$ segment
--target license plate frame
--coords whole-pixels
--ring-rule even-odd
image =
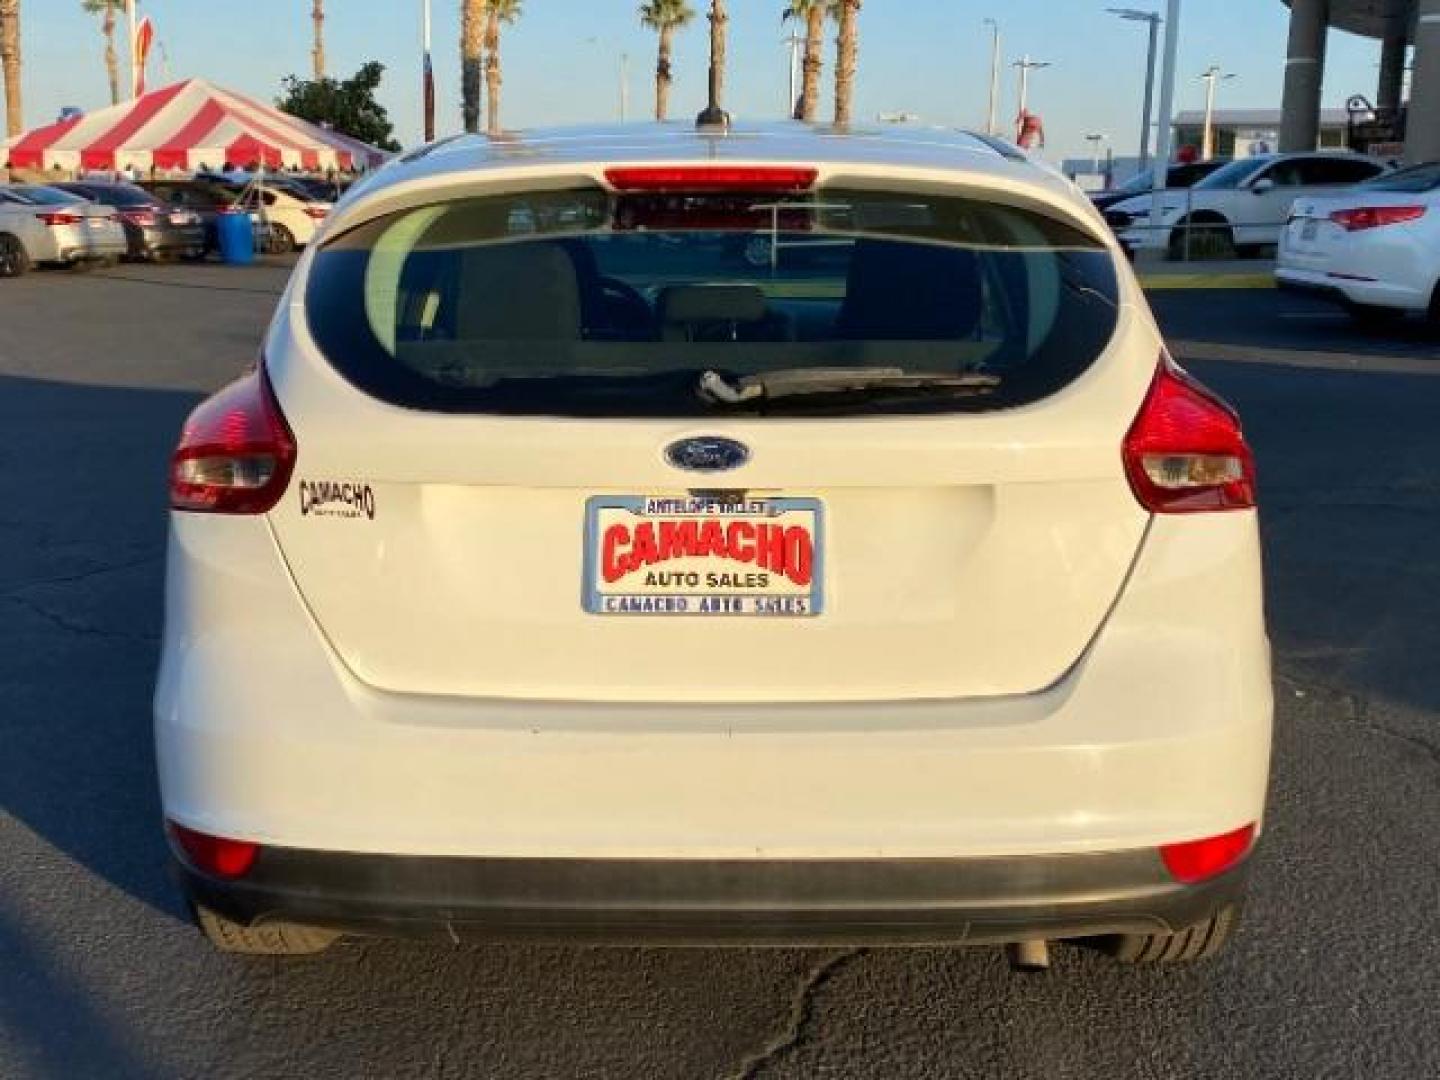
[[[585,506],[581,592],[582,609],[588,614],[610,617],[763,617],[802,620],[818,617],[827,611],[825,591],[826,513],[821,499],[804,497],[754,497],[738,501],[700,496],[591,496]],[[639,525],[651,522],[650,539],[657,543],[641,542]],[[615,525],[625,526],[625,533],[608,535]],[[668,575],[646,581],[649,574]]]

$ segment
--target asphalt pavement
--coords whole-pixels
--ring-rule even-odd
[[[641,950],[354,941],[298,962],[216,956],[186,922],[166,876],[149,736],[149,705],[160,631],[166,457],[186,410],[253,360],[285,268],[126,267],[92,275],[39,274],[0,283],[0,1078],[258,1077],[973,1078],[1418,1078],[1440,1076],[1440,423],[1440,335],[1414,326],[1368,336],[1319,303],[1264,291],[1183,290],[1155,295],[1156,308],[1180,357],[1239,406],[1258,452],[1279,714],[1271,814],[1244,927],[1229,952],[1209,964],[1162,970],[1123,969],[1086,950],[1060,949],[1048,975],[1012,975],[998,950]]]

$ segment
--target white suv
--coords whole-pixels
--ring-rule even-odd
[[[1336,193],[1388,171],[1385,163],[1350,152],[1335,151],[1258,156],[1232,161],[1187,190],[1166,192],[1162,195],[1163,219],[1152,225],[1152,196],[1146,195],[1115,204],[1106,210],[1106,218],[1127,249],[1154,248],[1168,251],[1172,258],[1234,255],[1277,244],[1296,198]]]
[[[664,126],[451,141],[388,166],[336,212],[296,268],[254,370],[194,411],[174,455],[165,637],[155,708],[160,783],[172,847],[202,927],[222,949],[309,952],[344,932],[527,935],[608,941],[1025,942],[1096,937],[1126,960],[1190,959],[1216,950],[1230,931],[1264,810],[1272,731],[1253,462],[1234,412],[1171,363],[1139,287],[1099,216],[1071,186],[1006,147],[974,136],[892,132],[841,137],[791,125],[716,133]],[[825,235],[849,250],[760,270],[732,257],[734,241],[770,229],[785,243]]]

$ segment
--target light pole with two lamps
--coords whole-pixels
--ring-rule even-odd
[[[1199,78],[1206,83],[1206,99],[1201,154],[1202,160],[1209,161],[1214,157],[1214,110],[1217,82],[1235,79],[1235,74],[1225,73],[1219,65],[1211,65]]]

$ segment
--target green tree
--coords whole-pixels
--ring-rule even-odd
[[[487,130],[493,133],[499,132],[502,71],[500,45],[502,24],[511,26],[521,16],[522,0],[489,0],[485,36],[485,69],[487,101]]]
[[[668,113],[669,94],[673,81],[672,55],[674,32],[694,20],[695,13],[686,0],[648,0],[639,7],[640,20],[646,28],[656,31],[658,35],[658,51],[657,55],[655,116],[658,121],[665,120]]]
[[[461,0],[461,63],[462,85],[462,115],[464,130],[469,133],[475,133],[479,127],[482,85],[482,53],[488,10],[488,0]]]
[[[858,14],[863,0],[837,0],[838,7],[837,56],[835,86],[835,122],[837,126],[847,126],[851,123],[854,86],[858,63]]]
[[[384,66],[378,62],[372,61],[362,66],[354,76],[346,80],[337,80],[331,77],[306,80],[293,75],[282,80],[284,94],[276,103],[282,111],[314,123],[325,125],[341,133],[386,150],[394,151],[401,148],[393,138],[393,127],[383,106],[378,104],[374,95],[381,82]]]
[[[23,118],[21,85],[20,0],[0,0],[0,71],[3,75],[6,109],[6,129],[8,138],[18,136],[23,132]]]
[[[823,61],[825,19],[836,12],[836,0],[791,0],[783,13],[782,22],[793,19],[805,22],[806,30],[801,97],[796,107],[796,118],[812,123],[817,119]]]
[[[84,11],[89,14],[101,16],[101,31],[105,40],[105,49],[104,58],[108,79],[112,105],[118,103],[120,99],[118,60],[115,44],[116,12],[124,9],[125,0],[81,0]]]

